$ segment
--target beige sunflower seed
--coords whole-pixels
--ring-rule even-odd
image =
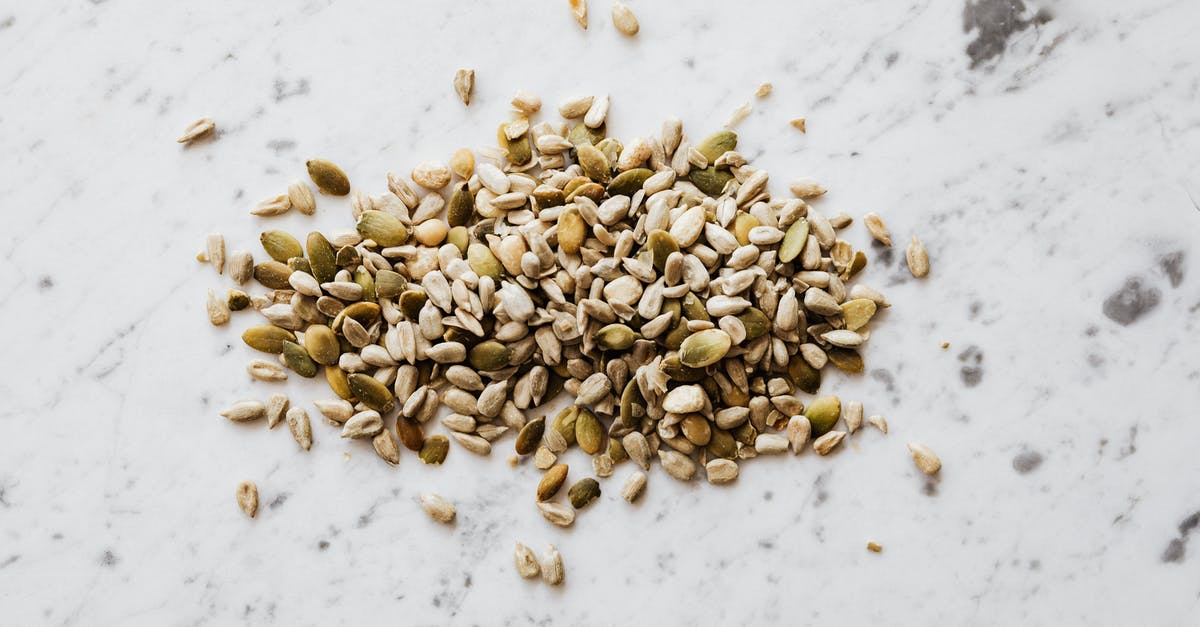
[[[286,380],[288,378],[284,369],[275,363],[263,360],[256,359],[251,361],[247,365],[247,372],[254,378],[263,381],[273,382]]]
[[[464,105],[469,105],[472,95],[474,84],[474,69],[459,69],[456,72],[453,84],[456,93],[462,101]]]
[[[252,277],[254,268],[253,257],[250,253],[243,251],[234,251],[229,259],[230,276],[239,285],[243,284]]]
[[[285,394],[273,394],[268,399],[266,415],[268,422],[268,428],[272,429],[278,424],[283,421],[290,405],[290,400]]]
[[[866,546],[869,551],[877,553],[882,552],[883,548],[880,544],[876,543],[877,542],[869,541]]]
[[[640,432],[634,431],[624,436],[621,441],[624,448],[630,459],[645,470],[649,470],[651,451],[646,437]]]
[[[615,464],[614,460],[608,453],[604,453],[593,458],[593,470],[598,477],[605,478],[610,477],[613,472]]]
[[[341,438],[361,439],[372,438],[383,430],[384,425],[380,413],[374,410],[365,410],[355,414],[345,421],[341,434]]]
[[[262,217],[269,217],[281,215],[287,212],[291,209],[291,202],[288,194],[282,194],[260,201],[250,212],[251,214]]]
[[[863,404],[859,401],[847,401],[845,408],[844,419],[846,423],[848,432],[851,435],[861,428],[863,420]]]
[[[626,479],[622,486],[621,495],[627,502],[632,503],[636,501],[643,492],[647,481],[647,475],[641,471],[633,471]]]
[[[550,585],[559,585],[563,582],[565,574],[562,556],[560,552],[553,545],[549,545],[547,550],[542,555],[540,567],[541,575],[544,582]]]
[[[796,196],[803,199],[814,198],[825,194],[827,190],[819,183],[812,179],[806,178],[801,178],[790,183],[790,191]]]
[[[236,499],[239,507],[249,518],[255,518],[258,509],[259,501],[258,489],[255,483],[251,481],[243,481],[238,485],[236,493]]]
[[[885,418],[880,415],[873,415],[867,419],[867,423],[875,427],[885,434],[888,434],[888,426]]]
[[[637,18],[628,6],[618,1],[614,2],[611,14],[612,20],[617,30],[626,36],[635,36],[639,31],[639,24]]]
[[[289,199],[290,205],[298,211],[306,215],[313,215],[315,212],[315,199],[313,193],[306,183],[298,180],[289,184],[287,194]]]
[[[575,512],[571,507],[555,502],[543,502],[537,502],[537,506],[540,512],[546,520],[555,525],[561,527],[568,527],[572,525],[575,519]]]
[[[802,117],[798,117],[791,120],[789,123],[791,126],[797,129],[802,133],[806,133],[806,118]]]
[[[917,467],[926,475],[933,475],[938,473],[942,466],[940,459],[930,448],[922,444],[910,442],[907,446]]]
[[[389,429],[385,428],[372,438],[372,445],[378,456],[390,465],[397,465],[399,461],[399,443],[396,434]]]
[[[762,454],[777,454],[786,452],[788,449],[789,441],[784,435],[778,434],[764,434],[758,435],[754,442],[754,447],[757,453]]]
[[[794,415],[789,419],[786,431],[786,437],[792,448],[793,454],[799,454],[808,441],[811,433],[811,425],[808,419],[802,415]]]
[[[215,123],[213,119],[209,117],[201,117],[187,126],[181,136],[177,139],[177,143],[181,143],[188,144],[215,131]]]
[[[219,414],[233,422],[246,422],[255,420],[265,417],[267,409],[266,405],[259,401],[253,400],[243,400],[235,403]]]
[[[773,85],[769,82],[765,82],[758,87],[755,92],[755,96],[759,98],[765,98],[771,93],[773,89]]]
[[[857,284],[851,288],[849,295],[851,299],[866,299],[875,303],[877,307],[887,308],[891,305],[880,291],[861,284]]]
[[[864,341],[863,336],[853,331],[846,329],[839,329],[823,333],[820,337],[833,346],[849,348],[854,348],[862,345]]]
[[[906,259],[908,267],[912,275],[917,278],[925,277],[929,273],[930,267],[928,254],[925,247],[914,234],[906,250]]]
[[[440,523],[449,524],[455,520],[456,516],[456,508],[452,503],[443,497],[435,493],[426,492],[419,495],[419,503],[426,513],[434,520]]]
[[[341,399],[321,399],[312,401],[320,413],[331,421],[340,424],[346,423],[354,414],[353,405],[348,401]]]
[[[211,233],[206,238],[205,256],[219,274],[223,274],[226,260],[226,252],[224,236],[220,233]]]
[[[658,453],[661,465],[668,474],[674,478],[681,481],[689,481],[694,475],[696,471],[696,464],[689,456],[675,451],[670,450],[660,449]]]
[[[839,445],[847,433],[843,431],[830,431],[813,441],[813,449],[820,455],[826,455]]]
[[[578,118],[585,115],[593,102],[594,97],[590,95],[569,98],[561,103],[558,110],[560,115],[565,118],[570,119]]]
[[[518,541],[515,548],[514,557],[515,566],[518,573],[522,578],[530,578],[538,576],[540,572],[540,566],[536,555],[533,550]]]
[[[709,461],[705,466],[708,481],[713,484],[722,484],[731,482],[737,478],[739,471],[737,463],[732,460],[718,458]]]
[[[301,448],[305,450],[310,450],[312,443],[311,423],[306,411],[299,407],[293,407],[287,410],[286,419],[291,433],[294,439]]]
[[[610,103],[610,99],[608,95],[604,95],[594,99],[584,117],[584,123],[587,128],[597,128],[604,124],[609,110]]]
[[[449,434],[455,441],[469,451],[478,455],[488,455],[491,451],[491,443],[486,439],[478,435],[465,433],[453,432]]]
[[[214,290],[210,289],[208,291],[206,310],[210,323],[215,326],[220,326],[226,324],[230,319],[231,313],[227,301],[219,297]]]
[[[576,20],[582,28],[586,30],[588,26],[587,9],[587,4],[586,0],[568,0],[571,11]]]
[[[887,246],[891,246],[890,234],[882,220],[878,215],[872,212],[865,215],[863,221],[867,229],[874,239]]]
[[[449,167],[439,161],[430,161],[417,165],[410,174],[413,181],[422,187],[432,190],[440,190],[449,184],[451,179],[451,175]]]
[[[512,106],[519,111],[526,113],[534,113],[540,110],[541,106],[541,101],[539,97],[523,90],[518,89],[515,93],[511,101]],[[526,121],[526,129],[529,125]],[[525,133],[519,133],[518,137]],[[515,139],[515,137],[510,137],[510,139]]]

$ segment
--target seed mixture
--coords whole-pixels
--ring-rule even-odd
[[[385,193],[369,195],[329,160],[311,159],[304,165],[322,195],[349,196],[354,227],[299,238],[278,229],[261,232],[261,258],[239,249],[226,257],[224,237],[210,234],[200,258],[242,286],[252,279],[267,290],[262,294],[208,292],[207,310],[212,325],[227,324],[233,311],[253,309],[263,318],[242,333],[245,344],[278,360],[253,359],[246,371],[260,382],[284,381],[291,375],[322,380],[329,392],[312,404],[347,439],[369,440],[379,458],[394,466],[408,449],[426,464],[443,464],[452,447],[483,456],[502,445],[544,472],[530,499],[549,523],[565,527],[601,496],[602,480],[626,463],[641,469],[622,474],[620,496],[632,504],[643,494],[654,461],[673,479],[690,482],[700,470],[712,485],[737,481],[740,463],[760,455],[829,454],[864,425],[863,403],[819,394],[823,370],[861,372],[872,319],[890,304],[880,291],[855,282],[869,263],[867,256],[840,236],[854,221],[844,213],[829,216],[806,202],[827,193],[819,182],[801,178],[789,183],[790,198],[771,195],[768,173],[749,164],[728,128],[693,141],[677,118],[667,118],[659,133],[621,140],[607,135],[608,96],[580,96],[563,101],[556,110],[563,119],[536,121],[541,99],[522,90],[513,96],[514,117],[498,126],[495,146],[457,150],[448,162],[421,162],[406,176],[388,173]],[[231,421],[285,422],[298,446],[308,451],[314,438],[308,414],[277,393],[267,401],[239,400],[221,413]],[[315,212],[316,199],[307,183],[298,181],[250,211],[259,216]],[[553,550],[540,561],[519,544],[515,563],[522,576],[562,581],[561,557]],[[592,457],[593,475],[568,481],[569,467],[558,458],[574,446]],[[420,504],[438,522],[451,523],[455,507],[440,495],[422,494]],[[929,254],[914,236],[905,256],[913,277],[929,274]],[[861,220],[875,241],[890,247],[890,235],[880,216],[870,212]],[[923,445],[909,445],[919,469],[936,474],[941,462]],[[537,411],[562,392],[575,401],[552,416]],[[467,104],[474,74],[460,70],[454,85]],[[888,422],[874,414],[865,422],[886,435]]]

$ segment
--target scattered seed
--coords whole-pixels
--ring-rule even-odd
[[[802,133],[806,133],[806,119],[802,117],[792,119],[789,123],[791,126],[797,129]]]
[[[546,520],[555,525],[561,527],[568,527],[572,525],[575,519],[575,511],[570,507],[559,503],[540,501],[537,504],[539,510]]]
[[[873,238],[886,246],[891,246],[890,234],[882,220],[876,213],[868,213],[863,219],[864,224]]]
[[[759,98],[765,98],[772,92],[773,86],[771,82],[765,82],[758,87],[755,92],[755,96]]]
[[[313,159],[306,162],[306,166],[311,179],[322,193],[339,196],[347,195],[350,191],[350,183],[344,172],[336,165],[326,160],[320,159]]]
[[[708,462],[705,467],[708,481],[713,484],[722,484],[732,482],[737,478],[739,469],[737,464],[731,460],[718,458]]]
[[[619,32],[626,36],[632,37],[639,32],[639,24],[637,18],[628,6],[618,1],[614,2],[611,14],[613,22]]]
[[[826,455],[839,445],[847,433],[841,431],[830,431],[813,441],[813,449],[820,455]]]
[[[177,142],[187,144],[211,133],[215,130],[215,123],[213,119],[209,117],[201,117],[187,126],[182,134],[177,140]]]
[[[727,128],[731,128],[736,126],[750,114],[752,110],[751,106],[749,102],[744,102],[734,109],[729,119],[724,126]]]
[[[259,500],[258,489],[255,483],[251,481],[243,481],[237,486],[236,499],[239,507],[249,518],[255,518],[258,508]]]
[[[522,578],[530,578],[538,576],[540,572],[539,562],[536,555],[532,549],[517,541],[515,549],[514,556],[515,567],[518,573]]]
[[[588,26],[587,11],[587,4],[586,0],[568,0],[571,11],[576,20],[583,29],[586,30]]]
[[[930,267],[928,254],[923,244],[914,235],[909,245],[906,250],[906,259],[908,267],[912,275],[917,278],[925,277],[929,272]]]
[[[474,84],[474,69],[458,69],[455,75],[454,82],[454,90],[465,105],[469,105],[472,95]]]
[[[243,400],[235,403],[225,410],[221,412],[222,416],[234,422],[247,422],[263,418],[266,414],[267,408],[262,402],[253,400]]]
[[[435,493],[426,492],[419,495],[419,501],[421,506],[432,519],[440,523],[449,524],[455,520],[456,516],[456,508],[452,503],[443,497]]]
[[[573,485],[568,491],[568,498],[574,508],[578,510],[583,508],[599,497],[601,491],[598,482],[594,479],[589,477],[580,480]]]
[[[310,450],[312,443],[312,436],[310,419],[303,408],[293,407],[287,410],[286,417],[290,432],[297,443],[304,450]]]
[[[867,549],[872,552],[878,553],[882,552],[883,548],[880,544],[875,542],[871,541],[867,543]]]
[[[559,585],[563,582],[565,573],[561,554],[553,545],[549,545],[547,551],[542,555],[540,567],[541,575],[544,582],[551,585]]]
[[[922,444],[910,442],[908,446],[914,462],[919,469],[927,475],[932,475],[937,474],[940,470],[942,465],[938,456],[929,448]]]

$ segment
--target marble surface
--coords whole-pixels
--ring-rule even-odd
[[[562,2],[383,3],[342,1],[161,3],[148,0],[0,2],[0,214],[0,309],[8,364],[0,381],[0,622],[17,625],[586,624],[1196,624],[1200,609],[1200,478],[1197,456],[1200,187],[1200,5],[1190,1],[978,0],[947,2],[630,2],[643,24],[637,39],[621,38],[608,19],[609,4],[592,0],[591,30],[579,30]],[[677,114],[694,137],[714,129],[767,79],[776,88],[739,127],[744,154],[773,174],[776,191],[792,176],[816,176],[831,188],[822,210],[882,214],[899,240],[918,233],[930,249],[934,272],[920,283],[905,275],[902,255],[875,250],[864,280],[885,290],[895,305],[872,334],[864,376],[828,378],[826,386],[889,417],[892,433],[861,432],[836,456],[754,460],[732,487],[676,483],[655,468],[643,503],[628,507],[618,495],[624,464],[571,531],[546,525],[531,503],[536,471],[452,450],[446,467],[429,469],[407,453],[395,469],[319,424],[311,453],[300,452],[283,429],[232,426],[215,413],[233,399],[270,393],[243,373],[251,352],[237,340],[249,313],[216,330],[204,320],[203,291],[229,283],[192,259],[209,230],[222,230],[233,248],[252,248],[263,225],[247,208],[300,175],[309,156],[331,157],[368,189],[383,190],[385,172],[488,143],[516,87],[538,93],[549,106],[581,91],[612,94],[611,134],[656,132],[664,115]],[[517,578],[510,555],[517,539],[539,550],[554,542],[565,556],[567,583],[559,589]],[[317,217],[289,216],[269,223],[298,231],[346,225],[348,204],[321,198]],[[415,505],[416,493],[431,488],[458,503],[457,525],[436,526]],[[904,451],[909,439],[930,444],[945,461],[940,481],[926,481]],[[182,150],[173,139],[202,113],[217,118],[220,137]],[[234,506],[234,486],[248,477],[261,486],[262,512],[249,521]],[[476,101],[464,109],[450,87],[459,66],[477,70]],[[320,389],[294,380],[285,387],[295,400],[315,398]],[[807,136],[785,125],[796,115],[808,116]],[[849,231],[856,246],[868,244],[858,225]]]

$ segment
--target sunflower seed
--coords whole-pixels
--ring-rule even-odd
[[[522,578],[530,578],[538,576],[540,572],[540,568],[537,557],[532,549],[517,541],[515,549],[514,556],[515,567],[518,573]]]
[[[569,5],[572,13],[576,20],[585,31],[588,27],[587,12],[587,4],[586,0],[569,0]]]
[[[537,503],[537,507],[545,519],[556,526],[563,527],[568,527],[572,525],[575,519],[575,512],[572,508],[560,503],[543,501]]]
[[[669,450],[659,450],[659,454],[660,462],[667,473],[674,478],[681,481],[688,481],[694,476],[696,469],[695,462],[688,456],[678,452]]]
[[[868,213],[863,219],[864,224],[871,235],[875,239],[886,246],[891,246],[890,234],[882,220],[876,213]]]
[[[390,430],[385,428],[372,438],[372,444],[378,456],[390,465],[396,465],[399,461],[399,443],[395,434]]]
[[[709,483],[716,484],[722,484],[731,482],[737,478],[739,470],[738,465],[732,460],[718,458],[708,462],[705,467]]]
[[[639,24],[637,18],[629,7],[618,1],[613,4],[611,15],[613,23],[619,32],[626,36],[632,37],[638,33],[639,29]]]
[[[584,117],[584,124],[589,128],[597,128],[604,124],[609,110],[610,100],[608,95],[603,95],[594,99]]]
[[[839,445],[847,433],[841,431],[830,431],[813,441],[813,449],[820,455],[826,455]]]
[[[729,119],[724,126],[727,128],[731,128],[737,125],[751,113],[751,106],[748,102],[744,102],[734,109]]]
[[[215,123],[213,119],[209,117],[201,117],[187,126],[181,136],[177,139],[177,143],[181,143],[188,144],[204,136],[214,132],[215,128]]]
[[[313,403],[321,413],[329,420],[339,424],[347,422],[354,414],[353,405],[346,400],[338,399],[324,399],[322,400],[314,400]]]
[[[310,450],[312,443],[312,439],[311,424],[306,411],[299,407],[292,407],[286,411],[286,418],[290,432],[297,443],[304,450]]]
[[[929,272],[930,267],[928,254],[923,244],[914,235],[906,250],[906,259],[908,267],[912,275],[917,278],[925,277]]]
[[[942,466],[940,459],[930,448],[922,444],[910,442],[907,446],[917,467],[926,475],[933,475],[938,473]]]
[[[647,477],[645,473],[641,471],[633,471],[626,479],[622,486],[621,495],[627,502],[632,503],[636,501],[643,492],[647,481]]]
[[[426,492],[419,495],[419,503],[426,513],[434,520],[440,523],[449,524],[455,520],[456,516],[456,508],[452,503],[443,497],[435,493]]]
[[[849,434],[853,434],[862,426],[863,416],[863,404],[859,401],[847,401],[846,405],[844,418],[847,428]]]
[[[799,198],[805,199],[814,198],[825,194],[827,190],[816,181],[808,178],[802,178],[790,183],[790,191]]]
[[[251,214],[262,217],[269,217],[281,215],[287,212],[291,209],[291,202],[288,194],[282,194],[260,201],[250,212]]]
[[[873,415],[867,419],[867,423],[875,427],[885,434],[888,434],[888,426],[885,418],[880,415]]]
[[[482,437],[477,435],[464,433],[453,432],[449,434],[455,441],[469,451],[478,455],[488,455],[491,451],[491,443]]]
[[[266,415],[268,422],[268,428],[272,429],[284,419],[290,405],[290,401],[286,395],[280,394],[274,394],[268,399]]]
[[[227,302],[218,296],[214,290],[209,289],[208,293],[206,309],[210,323],[215,326],[220,326],[226,324],[230,319],[230,310]]]
[[[258,509],[259,501],[258,489],[255,483],[251,481],[243,481],[237,486],[236,499],[239,507],[249,518],[255,518]]]
[[[544,582],[550,585],[559,585],[563,582],[565,574],[564,570],[563,561],[561,554],[553,545],[549,545],[546,551],[542,555],[540,567],[541,575]]]
[[[383,430],[384,425],[381,416],[379,412],[374,410],[366,410],[355,414],[348,419],[344,424],[341,434],[341,438],[361,439],[372,438]]]
[[[456,72],[453,84],[456,93],[462,101],[464,105],[469,105],[471,98],[474,85],[474,69],[459,69]]]
[[[266,415],[267,408],[262,402],[253,400],[243,400],[235,403],[225,410],[221,412],[222,416],[234,422],[246,422],[256,420],[262,418]]]

